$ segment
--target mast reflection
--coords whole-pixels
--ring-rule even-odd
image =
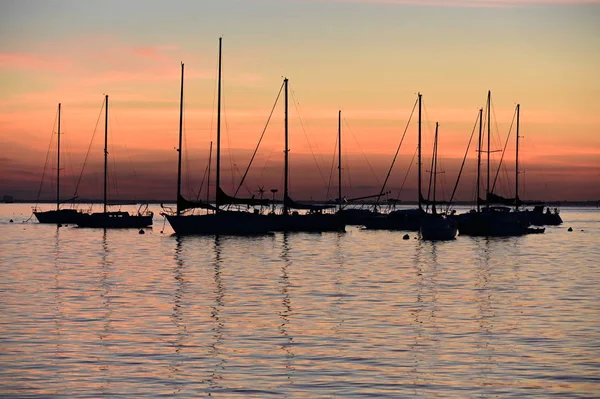
[[[439,331],[436,314],[438,310],[438,286],[437,281],[439,269],[437,247],[441,243],[433,242],[424,242],[420,240],[416,243],[414,259],[415,285],[415,294],[416,300],[414,308],[411,313],[413,318],[414,340],[410,347],[414,357],[414,362],[412,370],[413,376],[414,393],[418,394],[419,389],[431,383],[434,376],[434,371],[431,366],[436,363],[434,358],[438,352],[436,346],[438,342]]]
[[[182,355],[182,351],[189,334],[188,333],[187,324],[184,318],[182,304],[183,298],[187,291],[188,282],[185,277],[185,273],[187,268],[183,258],[183,243],[186,237],[177,236],[174,255],[175,265],[173,271],[173,276],[176,289],[173,294],[173,307],[171,315],[171,320],[176,330],[176,336],[172,344],[175,350],[174,356],[169,368],[170,374],[170,378],[175,381],[174,394],[179,394],[182,389],[182,382],[177,382],[177,378],[180,373],[180,367],[183,362]]]
[[[293,365],[293,361],[295,356],[293,351],[294,339],[288,332],[288,327],[293,310],[289,290],[292,285],[289,278],[288,270],[292,263],[290,256],[290,252],[289,233],[283,232],[283,239],[281,257],[283,261],[281,269],[281,276],[279,280],[280,292],[282,299],[282,310],[278,313],[281,319],[281,323],[278,329],[283,339],[283,343],[280,347],[284,353],[288,384],[293,386],[293,376],[295,369]]]
[[[476,345],[478,352],[478,359],[477,363],[480,374],[480,384],[483,388],[488,385],[489,375],[493,372],[492,368],[496,361],[494,358],[494,349],[490,342],[493,332],[495,313],[493,305],[493,285],[492,281],[490,260],[493,243],[498,241],[486,237],[477,241],[476,253],[477,264],[476,268],[475,291],[475,298],[477,310],[478,326],[479,330],[477,336]]]
[[[63,318],[64,320],[63,307],[63,300],[62,296],[63,288],[61,281],[61,271],[60,260],[61,256],[60,239],[60,228],[57,226],[55,233],[55,238],[53,251],[54,265],[54,293],[56,316],[54,317],[55,325],[55,334],[56,336],[55,341],[56,345],[55,352],[55,360],[54,365],[58,371],[57,372],[62,375],[61,370],[58,366],[59,361],[64,355],[62,346]]]
[[[100,363],[99,369],[105,377],[100,386],[101,392],[105,395],[110,395],[109,389],[111,380],[110,375],[110,371],[108,358],[110,354],[109,336],[112,330],[112,317],[111,284],[109,280],[111,269],[112,261],[109,260],[109,249],[107,237],[107,229],[103,229],[102,240],[102,251],[100,269],[100,279],[101,293],[100,295],[104,312],[102,318],[103,324],[103,328],[98,335],[101,341],[106,359]]]
[[[214,323],[212,328],[213,334],[213,343],[210,345],[209,356],[216,360],[213,370],[210,375],[208,381],[209,391],[215,391],[222,388],[220,382],[222,379],[222,373],[225,368],[226,360],[222,350],[225,328],[225,322],[221,313],[225,305],[225,299],[226,289],[222,280],[222,238],[217,235],[214,239],[214,251],[215,257],[213,266],[214,276],[214,304],[211,308],[211,317]]]

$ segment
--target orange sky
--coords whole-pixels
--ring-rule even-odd
[[[600,15],[600,5],[595,1],[473,1],[427,2],[415,5],[410,1],[253,1],[242,4],[227,0],[210,9],[194,2],[179,1],[170,6],[147,2],[144,8],[108,2],[110,11],[74,2],[49,2],[33,9],[26,3],[6,1],[0,20],[0,143],[6,150],[0,157],[0,193],[33,199],[37,194],[59,102],[63,103],[64,172],[78,175],[100,112],[104,93],[111,95],[111,151],[116,166],[120,197],[174,199],[175,185],[180,61],[186,64],[185,124],[189,177],[186,190],[197,190],[205,169],[210,141],[215,139],[215,90],[217,37],[224,34],[223,167],[230,168],[233,161],[242,174],[260,135],[285,75],[290,79],[290,131],[292,194],[297,198],[325,198],[336,140],[338,108],[344,116],[345,192],[348,197],[378,192],[410,114],[418,91],[424,93],[424,161],[427,171],[435,122],[440,121],[440,149],[447,192],[451,190],[479,108],[484,106],[487,89],[493,90],[493,135],[496,147],[504,144],[517,102],[521,104],[521,190],[530,198],[553,200],[595,200],[600,198],[600,82],[596,76],[600,66],[600,35],[595,23]],[[283,108],[279,103],[247,185],[281,188],[283,148]],[[98,198],[99,163],[102,157],[101,120],[80,195]],[[411,125],[389,185],[396,197],[416,145],[416,125]],[[514,182],[514,131],[506,154],[508,190]],[[464,175],[457,199],[472,200],[474,179]],[[414,201],[414,167],[400,198]],[[471,149],[466,167],[472,175],[476,153]],[[224,169],[225,187],[231,189],[231,172]],[[51,183],[45,185],[42,195],[52,199]]]

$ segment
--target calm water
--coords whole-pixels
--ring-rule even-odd
[[[370,397],[409,398],[600,398],[600,209],[562,209],[564,226],[547,228],[546,234],[504,239],[457,238],[456,242],[425,243],[412,238],[406,242],[400,232],[372,232],[349,228],[345,234],[279,234],[252,238],[176,237],[157,215],[154,228],[141,235],[136,231],[82,229],[22,222],[31,215],[27,204],[1,204],[0,213],[0,395],[10,397],[93,397],[340,398]]]

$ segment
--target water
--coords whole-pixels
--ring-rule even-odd
[[[431,243],[402,239],[404,232],[361,231],[352,227],[345,233],[272,235],[261,237],[197,237],[175,238],[156,211],[155,227],[142,236],[135,230],[99,230],[24,223],[31,213],[28,204],[0,204],[0,395],[10,397],[93,397],[342,398],[497,398],[600,398],[600,247],[600,212],[596,209],[563,208],[564,226],[548,227],[544,235],[497,239],[459,237],[453,242]]]

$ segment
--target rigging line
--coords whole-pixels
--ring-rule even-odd
[[[347,181],[347,186],[351,191],[353,188],[351,177],[350,164],[348,160],[348,153],[346,149],[344,152],[344,156],[346,172],[344,175],[346,177]]]
[[[58,110],[56,114],[55,113],[55,118],[54,123],[51,130],[51,135],[46,156],[46,158],[42,175],[39,188],[36,199],[36,206],[42,191],[44,179],[46,172],[47,167],[51,149],[54,135],[55,134],[54,127],[56,126],[57,122],[58,114]]]
[[[398,156],[400,149],[410,125],[411,120],[418,103],[418,97],[411,112],[404,131],[400,142],[398,146],[391,165],[389,169],[381,189],[380,195],[377,199],[376,203],[378,204],[380,200],[381,196],[383,196],[386,186],[392,171],[394,165]]]
[[[66,142],[67,148],[66,161],[70,168],[69,168],[72,187],[74,187],[76,183],[75,171],[74,167],[74,163],[72,155],[73,153],[73,149],[70,140],[63,140]]]
[[[408,168],[406,173],[405,174],[403,181],[397,195],[396,199],[399,199],[401,193],[407,180],[414,162],[416,156],[417,156],[418,151],[418,147],[417,145],[414,152]]]
[[[334,149],[334,153],[332,159],[330,171],[328,184],[327,186],[326,199],[328,199],[330,194],[334,171],[336,155],[337,155],[338,139],[337,135],[336,137],[335,145]]]
[[[234,193],[234,197],[238,192],[245,181],[246,177],[258,151],[260,145],[263,139],[266,132],[275,110],[277,104],[284,87],[284,83],[282,83],[272,108],[260,137],[257,145],[253,153],[248,165],[238,186]]]
[[[208,174],[209,166],[209,164],[206,165],[201,182],[196,195],[196,200],[199,200],[201,192]]]
[[[116,159],[116,149],[114,137],[112,133],[114,130],[111,123],[110,128],[110,135],[109,133],[110,141],[109,146],[111,150],[108,154],[112,153],[111,159],[112,167],[112,173],[113,177],[109,181],[114,191],[115,197],[119,197],[118,180],[117,174]],[[114,111],[110,112],[111,122],[115,120],[114,119]],[[110,189],[110,184],[109,187]]]
[[[113,111],[112,113],[112,117],[114,124],[112,124],[117,126],[117,130],[123,132],[123,147],[127,157],[132,170],[133,178],[136,185],[139,182],[134,162],[133,162],[131,154],[127,146],[128,137],[127,134],[127,130],[120,127],[120,123],[117,117]],[[136,196],[137,190],[135,190],[133,195],[133,199],[137,201],[137,197]],[[116,174],[116,165],[115,167],[115,176]]]
[[[511,134],[514,122],[515,122],[516,116],[516,109],[515,109],[507,137],[503,148],[502,153],[498,167],[496,171],[496,173],[491,190],[491,192],[495,192],[494,191],[500,170],[500,169],[503,165],[503,161],[506,150]],[[505,169],[505,173],[507,173],[506,171]]]
[[[297,100],[295,96],[295,93],[292,89],[292,98],[298,117],[299,121],[308,144],[310,150],[314,160],[319,174],[325,187],[327,184],[323,174],[319,165],[319,163],[315,154],[312,147],[302,119],[298,105],[299,105]]]
[[[378,178],[366,155],[362,149],[351,127],[350,126],[348,121],[344,118],[343,121],[348,129],[351,133],[362,155],[366,162],[378,185],[382,185]]]
[[[104,106],[105,106],[104,100],[103,98],[101,109],[99,113],[95,128],[94,128],[91,140],[87,150],[83,165],[82,166],[81,172],[76,185],[75,190],[74,196],[78,196],[78,190],[81,183],[85,168],[86,165],[90,154],[92,145],[94,141],[94,138],[98,128],[98,126],[103,115]]]
[[[478,115],[475,122],[464,156],[462,162],[451,196],[449,202],[452,202],[456,193],[459,183],[466,161],[471,144],[479,122],[479,115]],[[448,211],[449,209],[449,204],[445,210]],[[478,201],[478,198],[475,199]],[[472,190],[475,191],[475,189]]]
[[[231,189],[234,190],[235,184],[235,168],[237,168],[234,157],[231,144],[231,135],[229,129],[227,113],[227,106],[223,104],[222,108],[223,118],[225,125],[225,133],[227,140],[227,144],[229,156],[229,160],[231,176]],[[225,96],[225,91],[222,87],[222,103],[226,105]]]

